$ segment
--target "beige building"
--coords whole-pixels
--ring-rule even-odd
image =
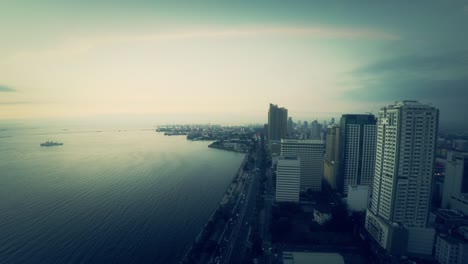
[[[310,189],[313,191],[321,191],[322,187],[323,169],[324,144],[323,140],[309,140],[287,139],[281,139],[281,156],[296,156],[300,158],[301,168],[301,174],[300,183],[301,189]]]
[[[276,193],[275,197],[277,202],[299,202],[300,184],[300,177],[301,173],[300,160],[297,156],[279,156],[277,162],[276,185]]]

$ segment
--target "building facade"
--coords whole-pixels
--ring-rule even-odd
[[[377,141],[376,158],[371,205],[366,214],[366,228],[371,236],[378,240],[380,230],[386,230],[391,234],[386,236],[386,240],[378,243],[390,252],[396,250],[400,253],[400,249],[391,248],[394,244],[392,240],[392,226],[402,226],[406,231],[406,252],[418,254],[431,254],[435,230],[427,227],[431,194],[431,190],[434,168],[434,157],[437,134],[439,110],[433,107],[414,101],[402,101],[381,109],[379,113],[377,127]]]
[[[311,128],[310,139],[322,139],[322,125],[317,122],[319,121],[315,120],[311,123]]]
[[[332,125],[327,128],[326,139],[326,148],[324,160],[324,177],[326,181],[331,188],[331,189],[335,190],[339,189],[339,182],[343,180],[339,176],[340,162],[340,147],[339,143],[340,129],[338,125]]]
[[[323,168],[324,146],[324,142],[321,140],[308,140],[286,139],[281,139],[281,156],[297,156],[300,158],[301,168],[301,174],[300,183],[301,189],[310,189],[313,191],[321,191],[322,187]]]
[[[368,207],[369,203],[369,187],[364,185],[358,185],[354,186],[350,185],[349,187],[348,185],[348,193],[347,202],[348,210],[355,212],[365,212]]]
[[[447,208],[459,210],[468,216],[468,153],[457,152],[449,151],[447,154],[447,159],[445,163],[445,176],[443,193],[442,198],[442,207]]]
[[[287,137],[287,133],[288,129],[287,126],[288,122],[288,113],[287,109],[282,107],[280,109],[277,105],[271,104],[270,105],[270,106],[268,114],[268,140],[280,140]]]
[[[445,234],[441,234],[437,236],[436,240],[435,253],[435,257],[438,262],[442,264],[468,264],[468,242],[463,239],[459,239],[449,235]]]
[[[342,176],[342,181],[340,181],[338,191],[348,194],[348,186],[364,185],[372,189],[373,176],[375,168],[376,134],[376,119],[374,115],[368,114],[348,114],[342,116],[340,124],[341,166],[340,173]]]
[[[299,202],[300,184],[301,168],[300,159],[296,156],[279,156],[277,164],[276,183],[276,202]]]

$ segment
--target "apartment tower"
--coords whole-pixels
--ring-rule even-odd
[[[268,115],[268,144],[270,152],[274,153],[279,154],[280,148],[280,140],[283,138],[287,138],[288,126],[288,112],[286,108],[280,108],[276,105],[270,104]]]
[[[377,132],[377,142],[375,172],[373,182],[373,192],[370,209],[367,210],[366,219],[366,228],[371,236],[385,249],[391,254],[403,254],[410,253],[431,255],[434,238],[434,230],[427,227],[434,167],[434,154],[437,135],[439,110],[434,107],[414,101],[401,101],[380,110],[378,115]]]
[[[377,131],[376,126],[376,119],[374,115],[368,114],[346,114],[341,117],[340,131],[341,165],[340,173],[343,180],[338,182],[338,190],[347,195],[349,186],[349,185],[354,186],[363,185],[368,186],[371,191],[372,187],[375,166],[376,136]]]

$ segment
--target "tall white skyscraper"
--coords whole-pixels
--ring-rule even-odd
[[[372,199],[371,206],[366,215],[366,228],[372,237],[386,250],[395,254],[415,253],[422,254],[431,254],[434,236],[434,230],[427,227],[431,193],[431,188],[434,166],[434,156],[437,133],[439,112],[437,108],[414,101],[402,101],[381,109],[378,118],[376,159]]]
[[[296,156],[279,156],[277,165],[276,188],[276,202],[299,202],[300,184],[300,177],[301,173],[300,166],[300,159]]]
[[[324,144],[323,140],[307,140],[285,139],[281,139],[281,156],[297,156],[300,158],[301,170],[300,186],[304,189],[310,189],[313,191],[320,191],[322,188],[323,166],[324,150]]]

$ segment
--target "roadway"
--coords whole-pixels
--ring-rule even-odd
[[[241,192],[240,192],[235,205],[231,213],[231,216],[228,222],[218,240],[218,245],[217,250],[211,259],[209,263],[240,263],[244,255],[245,248],[250,230],[250,224],[252,221],[255,205],[255,199],[258,186],[258,176],[256,173],[246,172],[242,176],[245,181]]]

